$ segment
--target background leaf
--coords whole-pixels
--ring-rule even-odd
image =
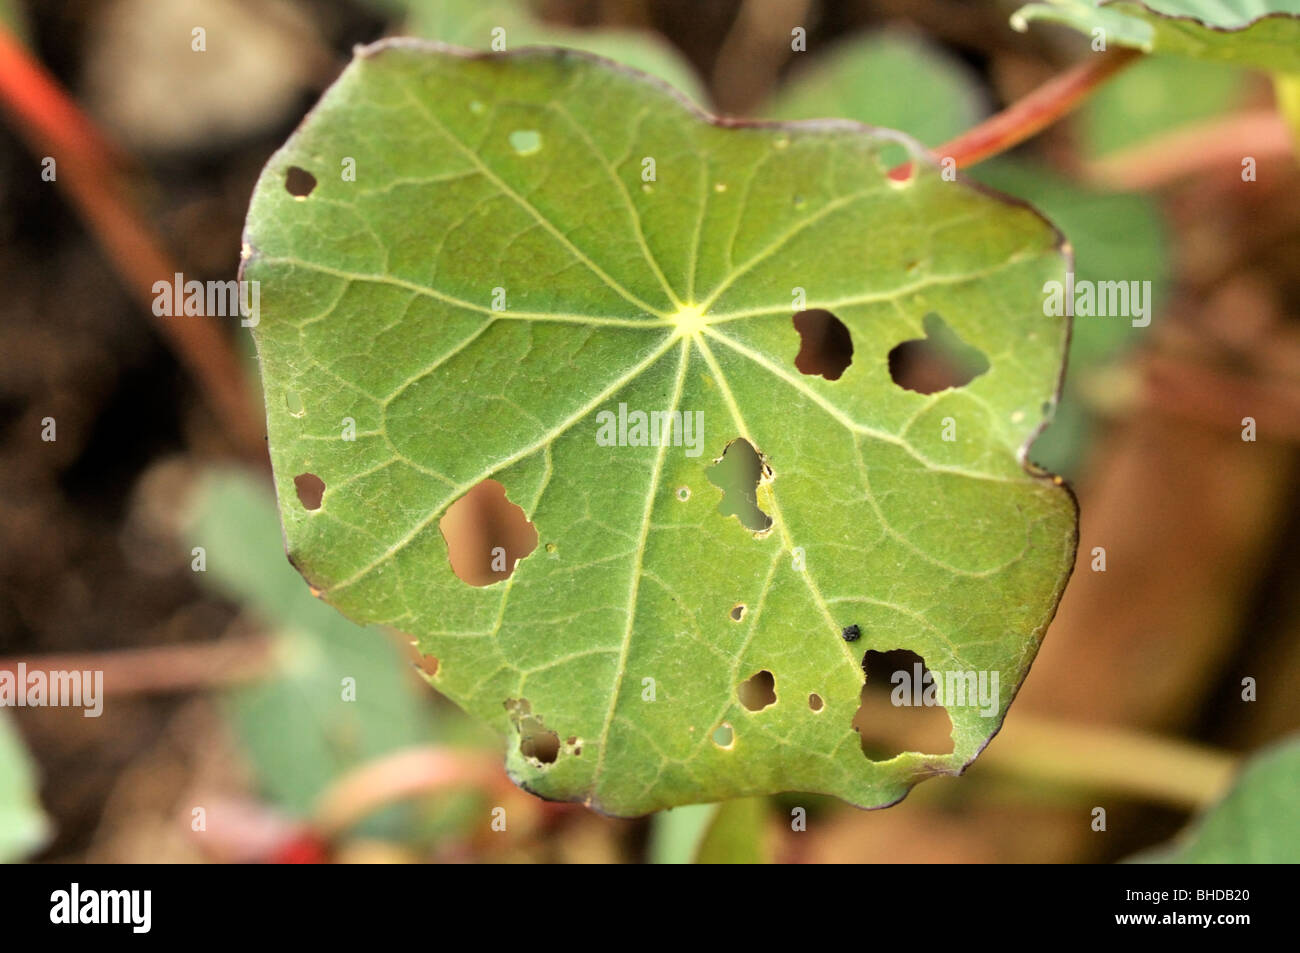
[[[1012,25],[1023,31],[1032,20],[1061,23],[1093,36],[1093,30],[1104,29],[1107,45],[1116,44],[1153,53],[1198,57],[1270,70],[1300,71],[1300,0],[1150,0],[1144,3],[1127,0],[1049,0],[1024,6],[1013,15]]]
[[[703,836],[696,857],[696,862],[702,864],[767,864],[773,862],[766,831],[767,803],[764,798],[742,798],[727,801],[720,805]]]
[[[696,71],[677,50],[658,34],[646,31],[611,29],[574,29],[547,22],[534,14],[533,9],[525,0],[388,0],[387,5],[405,8],[404,34],[479,50],[492,50],[492,30],[503,29],[507,51],[533,45],[560,46],[600,55],[658,78],[700,103],[707,102],[705,90]]]
[[[0,862],[9,862],[23,859],[41,847],[50,835],[49,824],[37,798],[37,787],[34,768],[20,736],[14,728],[7,712],[0,711]]]
[[[926,146],[937,146],[977,123],[989,110],[973,71],[954,57],[921,38],[900,30],[856,37],[812,56],[811,62],[792,73],[763,113],[772,119],[795,120],[835,117],[906,132]]]
[[[1233,788],[1221,802],[1205,812],[1168,847],[1145,853],[1133,859],[1140,862],[1229,864],[1240,863],[1300,863],[1300,807],[1296,795],[1300,788],[1300,737],[1292,737],[1253,756],[1247,763]]]
[[[266,795],[291,812],[306,815],[324,789],[342,773],[382,754],[433,741],[463,743],[476,737],[454,718],[438,717],[407,660],[384,632],[360,628],[314,598],[285,559],[282,540],[275,528],[274,504],[249,473],[219,470],[206,475],[194,494],[187,534],[192,544],[206,548],[207,571],[201,580],[242,603],[273,629],[280,669],[268,679],[229,690],[227,698],[234,725]],[[343,700],[343,679],[355,679],[355,701]]]

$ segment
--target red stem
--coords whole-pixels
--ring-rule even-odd
[[[180,271],[149,224],[128,198],[120,153],[4,25],[0,23],[0,103],[36,155],[56,158],[56,183],[65,190],[131,292],[153,316],[154,284],[161,279],[170,282]],[[262,462],[266,456],[264,428],[251,396],[240,361],[226,336],[210,318],[184,317],[155,317],[155,323],[166,340],[196,379],[209,406],[243,455]]]
[[[1007,108],[930,152],[937,159],[955,159],[957,167],[969,166],[1014,147],[1053,123],[1072,110],[1089,94],[1112,76],[1141,56],[1140,51],[1124,48],[1103,54],[1054,78]]]

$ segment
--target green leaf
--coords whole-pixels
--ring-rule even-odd
[[[694,862],[703,838],[708,832],[721,805],[713,803],[681,806],[655,814],[652,819],[647,859],[654,864],[689,864]]]
[[[1203,814],[1169,846],[1137,856],[1134,860],[1141,862],[1227,864],[1256,863],[1300,863],[1300,806],[1295,795],[1300,789],[1300,735],[1292,737],[1251,757],[1231,790],[1223,800]]]
[[[1096,411],[1090,406],[1088,394],[1112,389],[1105,379],[1115,363],[1158,323],[1170,277],[1165,226],[1155,202],[1147,195],[1103,192],[1074,183],[1041,165],[1008,157],[997,157],[970,170],[973,178],[1025,200],[1051,218],[1069,237],[1075,252],[1074,267],[1077,280],[1097,283],[1110,281],[1151,282],[1143,296],[1152,313],[1149,327],[1134,327],[1131,318],[1120,316],[1076,316],[1073,321],[1069,355],[1070,370],[1054,419],[1033,444],[1029,458],[1052,471],[1073,478],[1082,465],[1096,425]]]
[[[313,598],[296,572],[286,562],[270,496],[245,473],[218,469],[205,475],[192,501],[187,532],[191,544],[205,549],[206,571],[200,578],[220,592],[238,599],[275,630],[275,655],[282,667],[272,678],[230,689],[228,699],[234,724],[266,795],[288,810],[305,815],[325,788],[342,773],[380,755],[433,740],[445,734],[411,673],[409,664],[389,638],[379,631],[365,631]],[[352,701],[345,694],[344,678],[353,680]]]
[[[400,5],[406,8],[404,31],[408,35],[484,51],[511,51],[534,45],[557,46],[585,51],[608,58],[661,79],[700,103],[706,102],[706,94],[698,74],[674,47],[657,34],[647,31],[603,28],[595,29],[573,29],[547,22],[535,15],[526,0],[401,0]]]
[[[908,34],[886,33],[851,39],[794,74],[764,113],[773,118],[793,119],[834,117],[902,130],[934,147],[980,122],[985,112],[971,71],[932,44]],[[1109,194],[1077,185],[1038,163],[1001,157],[977,165],[967,175],[1031,203],[1067,233],[1074,249],[1076,277],[1091,281],[1150,279],[1154,301],[1162,301],[1168,275],[1163,226],[1154,202],[1146,196]],[[1090,108],[1088,127],[1108,136],[1110,148],[1123,130],[1159,128],[1159,116],[1176,100],[1182,103],[1177,84],[1197,90],[1196,105],[1177,105],[1171,112],[1185,119],[1201,117],[1204,110],[1229,98],[1229,88],[1239,92],[1244,73],[1236,68],[1190,61],[1147,59],[1126,70],[1099,91],[1102,98],[1122,84],[1124,92]],[[1140,331],[1123,318],[1076,318],[1070,344],[1070,375],[1051,424],[1034,443],[1029,457],[1054,472],[1073,476],[1085,456],[1095,421],[1082,389],[1139,338]]]
[[[794,120],[833,117],[906,132],[927,146],[938,146],[980,121],[987,108],[972,71],[938,47],[913,34],[888,32],[857,37],[841,42],[829,52],[815,56],[808,65],[796,71],[779,90],[763,114],[773,119]]]
[[[741,798],[724,802],[712,819],[700,843],[695,859],[699,864],[765,864],[774,862],[767,841],[766,823],[767,809],[765,798]]]
[[[50,826],[37,797],[35,771],[21,738],[13,726],[7,713],[0,711],[0,863],[21,860],[40,848],[50,836]]]
[[[642,76],[574,52],[538,51],[486,57],[391,40],[363,50],[258,180],[247,224],[244,277],[260,282],[259,344],[273,464],[290,558],[329,601],[355,619],[399,627],[441,660],[436,687],[509,735],[507,769],[527,789],[627,816],[675,805],[787,790],[827,792],[859,805],[889,805],[925,776],[962,770],[995,732],[1052,616],[1074,557],[1076,512],[1067,491],[1018,461],[1056,391],[1067,331],[1065,319],[1044,316],[1042,285],[1065,277],[1058,233],[1031,209],[945,178],[910,139],[845,123],[766,125],[711,121]],[[997,703],[986,718],[971,704],[950,706],[955,750],[868,761],[853,730],[866,650],[913,649],[936,671],[997,672]],[[439,522],[451,504],[491,477],[536,527],[539,544],[503,582],[469,586],[452,571]],[[967,386],[922,396],[891,381],[888,353],[923,334],[933,314],[992,364]],[[804,288],[807,308],[830,308],[852,333],[853,361],[837,381],[797,371],[793,289]],[[756,502],[773,526],[757,534],[719,511],[724,495],[705,474],[739,437],[761,453]],[[703,423],[695,446],[600,445],[621,405],[642,412],[675,410]],[[740,703],[739,684],[764,669],[774,676],[776,702],[753,712]],[[894,182],[881,150],[900,142],[916,152],[915,176]],[[294,477],[312,473],[326,486],[318,509],[299,504]],[[285,190],[292,167],[316,177],[308,196]],[[536,754],[541,731],[566,741],[550,764]],[[343,157],[356,159],[356,181],[338,175]],[[356,440],[339,439],[344,417],[356,422]]]
[[[1147,53],[1170,54],[1208,59],[1271,70],[1300,71],[1300,0],[1151,0],[1145,3],[1132,0],[1048,0],[1024,5],[1012,17],[1012,26],[1023,32],[1034,19],[1061,23],[1097,38],[1102,30],[1107,44],[1139,49]]]

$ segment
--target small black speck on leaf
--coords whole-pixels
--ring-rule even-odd
[[[852,624],[844,628],[842,632],[842,638],[847,642],[852,642],[857,640],[860,636],[861,632],[860,627],[856,624]]]

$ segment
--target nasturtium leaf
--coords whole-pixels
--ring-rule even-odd
[[[259,348],[276,485],[290,558],[327,601],[355,619],[402,629],[440,660],[434,685],[507,735],[507,769],[528,790],[628,816],[676,805],[787,790],[831,793],[857,805],[889,805],[931,774],[961,771],[995,732],[1055,610],[1076,549],[1076,508],[1060,482],[1022,466],[1023,448],[1051,408],[1061,372],[1068,322],[1045,313],[1043,284],[1065,278],[1061,236],[1032,209],[943,175],[912,139],[844,122],[761,124],[710,120],[650,78],[583,54],[548,49],[484,56],[413,41],[388,41],[363,49],[258,180],[247,223],[244,278],[260,282]],[[954,751],[867,760],[854,729],[866,650],[912,649],[935,672],[984,674],[986,706],[949,695]],[[452,571],[440,521],[450,506],[490,478],[534,525],[539,543],[502,582],[470,586]],[[930,314],[986,356],[991,368],[965,387],[923,395],[890,379],[889,351],[919,337]],[[837,381],[797,371],[795,311],[826,308],[852,333],[852,361]],[[724,494],[705,474],[742,439],[760,454],[756,503],[773,524],[757,534],[719,511]],[[635,415],[675,411],[685,425],[650,447]],[[893,178],[881,150],[902,142],[915,156],[909,179]],[[776,700],[747,708],[739,687],[767,671]],[[311,473],[325,485],[318,508],[301,505],[294,480]],[[299,198],[285,189],[290,168],[313,175],[316,188]],[[355,159],[355,182],[338,175],[344,157]]]
[[[1074,251],[1074,271],[1077,283],[1123,282],[1132,292],[1131,302],[1141,301],[1145,316],[1105,315],[1075,315],[1069,349],[1069,374],[1053,419],[1031,447],[1028,458],[1051,471],[1073,477],[1081,469],[1098,422],[1097,394],[1112,399],[1114,365],[1150,333],[1162,318],[1170,277],[1166,229],[1156,203],[1146,194],[1105,192],[1073,182],[1040,163],[1002,156],[979,164],[969,172],[972,178],[1029,202],[1056,223],[1069,238]]]
[[[1300,863],[1300,804],[1295,796],[1300,787],[1300,736],[1293,736],[1251,757],[1240,776],[1224,799],[1204,812],[1170,844],[1134,858],[1138,862],[1230,864],[1251,863]]]
[[[1215,60],[1269,70],[1300,72],[1300,0],[1070,0],[1046,0],[1021,7],[1012,17],[1012,26],[1024,31],[1033,20],[1061,23],[1114,45],[1138,49],[1148,53],[1181,55]]]
[[[884,32],[847,40],[826,54],[814,54],[809,64],[788,79],[763,113],[765,117],[785,119],[841,118],[904,131],[928,145],[937,146],[978,123],[987,114],[980,96],[972,93],[978,79],[940,47],[905,33]],[[1106,193],[1075,183],[1030,160],[998,157],[971,168],[968,176],[1032,204],[1060,227],[1073,246],[1076,278],[1087,281],[1150,280],[1150,300],[1163,303],[1168,274],[1163,227],[1155,203],[1146,195]],[[1110,392],[1095,381],[1144,332],[1124,317],[1074,319],[1069,354],[1070,373],[1051,422],[1030,448],[1029,459],[1057,473],[1072,476],[1084,460],[1096,420],[1084,392],[1087,388]],[[1126,97],[1108,100],[1108,108],[1092,126],[1132,128],[1125,118],[1137,114],[1150,127],[1156,100],[1167,107],[1176,78],[1200,93],[1228,82],[1223,73],[1240,81],[1245,72],[1219,64],[1177,59],[1146,58],[1111,81],[1125,86]],[[1200,104],[1173,110],[1177,116],[1193,116],[1227,97],[1227,92]],[[1112,87],[1107,83],[1097,95],[1105,96]]]

